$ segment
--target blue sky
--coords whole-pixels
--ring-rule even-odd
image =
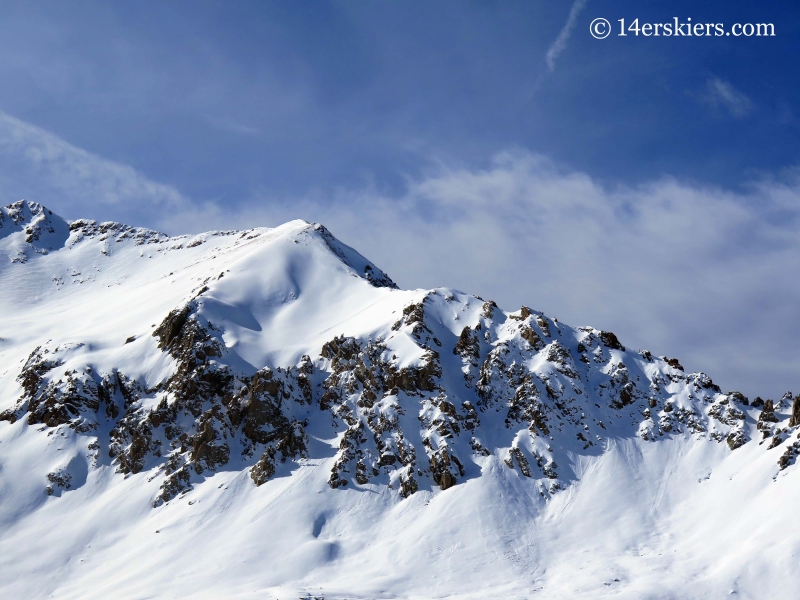
[[[405,287],[448,285],[493,298],[510,309],[526,302],[573,324],[591,324],[614,330],[633,345],[672,355],[748,393],[780,394],[796,380],[799,286],[791,281],[798,266],[800,222],[800,79],[800,10],[792,2],[527,2],[90,2],[4,3],[0,10],[0,189],[9,203],[21,197],[41,201],[67,218],[113,219],[179,233],[217,228],[276,224],[295,217],[320,221],[387,270]],[[618,37],[618,18],[647,22],[774,23],[775,37]],[[606,40],[595,40],[588,23],[605,16],[616,29]]]

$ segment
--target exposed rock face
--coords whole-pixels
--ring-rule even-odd
[[[228,367],[214,360],[223,354],[224,348],[212,326],[200,323],[194,313],[198,306],[193,302],[171,312],[154,332],[159,349],[169,353],[176,361],[175,372],[152,391],[126,386],[125,412],[112,430],[109,455],[116,459],[119,471],[123,473],[137,473],[145,467],[148,457],[167,458],[163,467],[167,477],[159,500],[168,499],[189,482],[188,467],[193,466],[196,474],[226,464],[231,453],[227,442],[228,424],[221,406],[223,398],[235,390],[235,380]]]
[[[312,368],[307,356],[299,365],[287,370],[279,368],[274,372],[268,368],[258,371],[250,381],[249,387],[241,389],[240,394],[228,404],[229,417],[234,428],[241,422],[242,431],[246,439],[243,454],[248,456],[264,448],[259,460],[251,471],[251,478],[259,486],[275,474],[275,463],[307,456],[307,438],[304,428],[308,423],[304,405],[310,405],[312,400],[309,377]]]
[[[320,406],[331,413],[345,428],[329,482],[332,487],[342,487],[348,484],[345,474],[349,473],[361,485],[382,474],[406,495],[416,492],[415,467],[420,475],[425,465],[418,466],[418,456],[427,454],[434,479],[451,483],[453,476],[450,472],[451,462],[446,440],[435,435],[436,431],[447,431],[452,416],[441,413],[438,408],[448,401],[443,395],[426,398],[426,393],[438,390],[436,379],[442,375],[437,353],[429,349],[423,353],[419,365],[398,368],[380,339],[362,346],[356,339],[343,337],[332,340],[323,346],[321,356],[328,361],[332,372],[324,381]],[[405,415],[402,405],[411,405],[411,398],[421,398],[420,423],[427,422],[428,426],[422,436],[423,453],[408,439],[401,424],[401,416]],[[413,336],[418,321],[412,320],[407,326]],[[412,439],[420,434],[415,430]],[[448,403],[445,412],[452,408]]]
[[[772,433],[774,429],[774,423],[778,423],[779,419],[775,414],[775,408],[772,400],[760,401],[760,404],[763,408],[758,417],[757,427],[762,433],[762,437],[765,438],[769,437]]]
[[[716,401],[712,404],[708,412],[709,416],[722,423],[731,427],[731,429],[725,438],[731,449],[735,450],[744,444],[748,438],[743,428],[746,417],[745,413],[734,404],[738,403],[744,406],[748,406],[748,399],[738,392],[730,392],[725,396],[718,396]],[[717,439],[723,434],[715,431],[714,437]]]
[[[0,420],[14,422],[26,413],[29,425],[42,424],[51,427],[66,425],[79,432],[84,433],[94,430],[98,425],[97,414],[103,404],[108,417],[115,417],[119,412],[116,402],[117,391],[123,384],[119,374],[103,374],[95,372],[87,365],[83,370],[57,370],[63,363],[62,358],[81,345],[74,344],[51,347],[37,347],[30,355],[17,378],[24,391],[13,408],[0,413]]]
[[[796,395],[793,400],[790,420],[788,426],[790,427],[794,427],[800,424],[800,395]]]
[[[615,334],[611,332],[602,331],[598,334],[603,343],[611,349],[622,350],[624,351],[625,349],[620,343]]]
[[[136,245],[151,244],[168,241],[169,237],[163,233],[143,228],[137,228],[114,222],[108,222],[98,223],[92,220],[80,219],[69,224],[71,245],[75,245],[87,238],[93,238],[100,242],[107,242],[112,241],[116,244],[129,240],[133,241]],[[113,247],[108,242],[103,247],[102,253],[108,255]]]
[[[59,470],[48,473],[47,478],[49,484],[46,488],[47,495],[53,495],[55,491],[60,489],[67,490],[72,489],[72,475],[65,469],[59,469]]]
[[[458,355],[472,363],[476,359],[480,358],[480,344],[478,336],[480,329],[479,323],[474,331],[468,326],[463,329],[453,350],[454,354]]]
[[[729,446],[731,450],[735,450],[746,443],[747,439],[745,435],[741,430],[737,430],[729,433],[726,439]]]
[[[155,409],[145,411],[133,406],[111,434],[115,441],[112,451],[119,450],[118,459],[121,472],[136,472],[142,468],[147,452],[158,458],[164,448],[170,447],[163,467],[166,477],[156,504],[170,499],[190,485],[192,475],[216,470],[230,461],[233,447],[237,448],[242,460],[261,455],[251,470],[252,480],[259,486],[275,474],[275,463],[306,456],[307,439],[303,428],[307,421],[306,412],[311,400],[310,375],[311,365],[306,356],[297,367],[286,369],[265,367],[249,377],[242,374],[235,376],[223,361],[227,351],[218,329],[197,316],[197,301],[171,312],[154,332],[159,347],[176,359],[177,367],[173,375],[163,382],[158,391],[160,399]]]
[[[794,443],[788,444],[784,453],[778,460],[779,469],[783,470],[795,463],[798,455],[800,455],[800,441],[795,441]]]

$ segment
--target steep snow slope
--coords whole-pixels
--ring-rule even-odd
[[[800,401],[789,394],[774,402],[723,392],[704,374],[685,374],[677,360],[625,348],[613,334],[588,327],[572,328],[527,307],[509,313],[482,299],[449,289],[400,291],[386,274],[318,225],[297,221],[277,227],[176,237],[113,223],[67,222],[38,204],[19,202],[0,210],[0,589],[5,597],[104,598],[291,598],[598,597],[663,598],[792,596],[800,583],[796,570],[800,537],[791,509],[800,498],[795,462]]]

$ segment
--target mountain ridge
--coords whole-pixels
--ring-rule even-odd
[[[225,503],[245,502],[242,514],[255,520],[269,506],[283,516],[296,510],[279,499],[285,494],[308,511],[295,517],[299,528],[272,545],[290,556],[278,576],[249,574],[244,579],[278,595],[310,590],[318,579],[329,597],[403,597],[412,572],[427,573],[411,594],[433,597],[482,597],[557,588],[531,533],[578,503],[608,463],[620,460],[633,473],[664,461],[675,472],[701,469],[698,485],[731,464],[784,486],[794,480],[800,400],[789,392],[777,401],[748,398],[736,391],[724,393],[705,373],[685,373],[679,361],[625,348],[613,333],[588,327],[573,328],[525,306],[509,313],[490,302],[452,289],[400,290],[390,277],[320,225],[295,220],[282,226],[174,237],[114,223],[65,221],[37,203],[14,203],[0,213],[0,315],[0,428],[0,492],[8,508],[0,512],[0,545],[19,540],[81,499],[93,507],[108,497],[131,494],[121,505],[139,517],[101,527],[103,544],[151,519],[184,522],[185,539],[172,542],[190,556],[188,524],[213,523]],[[454,569],[465,581],[440,584],[436,573],[409,555],[422,538],[468,548],[470,559]],[[399,511],[429,525],[427,533],[370,543],[367,531]],[[656,594],[643,577],[602,581],[596,577],[566,595]],[[79,595],[76,581],[97,581],[71,567],[65,577],[44,577],[41,583],[3,582],[8,590]],[[377,547],[388,572],[343,589],[342,574]],[[480,535],[492,550],[481,551],[451,527],[470,529],[471,497],[498,526]],[[654,515],[669,494],[682,498],[663,478],[646,483],[657,487],[649,509]],[[154,594],[153,587],[123,577],[127,595]],[[511,580],[504,583],[476,564],[498,564]],[[187,517],[184,511],[201,501],[212,503],[211,512]],[[406,567],[391,569],[391,547],[401,547]],[[515,530],[504,516],[511,506],[525,525]],[[201,575],[192,593],[201,598],[210,581]],[[370,506],[362,522],[347,517],[360,505]],[[144,564],[149,542],[132,551]],[[48,564],[68,559],[71,551],[61,549]],[[209,496],[234,485],[233,498]],[[0,560],[7,569],[21,567],[14,557]],[[606,485],[611,489],[628,476],[615,475]],[[305,546],[312,558],[288,549]],[[444,504],[456,512],[450,518],[440,512]],[[394,581],[381,593],[381,581]]]

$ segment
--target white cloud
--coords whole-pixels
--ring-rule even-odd
[[[57,195],[56,203],[63,205],[99,204],[112,205],[138,205],[163,206],[174,208],[187,205],[189,201],[174,187],[153,181],[129,166],[108,160],[72,145],[56,135],[0,111],[0,156],[4,158],[5,168],[2,174],[5,181],[5,194],[12,193],[7,188],[21,187],[8,184],[9,179],[21,179],[27,183],[37,182],[30,187],[49,198],[41,198],[42,202],[52,201],[52,195]]]
[[[575,0],[570,11],[567,21],[554,42],[548,49],[545,58],[546,63],[550,71],[553,72],[555,68],[555,62],[558,57],[565,49],[568,41],[576,24],[577,18],[589,0]]]
[[[753,104],[748,97],[736,89],[729,83],[716,77],[712,77],[707,81],[705,93],[702,96],[703,100],[716,108],[723,108],[727,110],[731,116],[738,118],[747,116],[752,110]]]

